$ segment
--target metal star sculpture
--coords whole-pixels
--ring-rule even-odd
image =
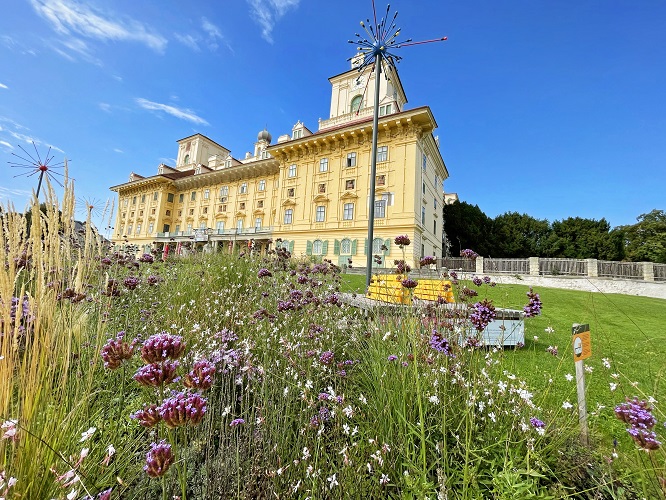
[[[385,16],[378,23],[374,0],[372,0],[373,16],[373,24],[369,19],[360,22],[367,35],[367,39],[360,34],[356,33],[357,40],[349,40],[349,43],[358,45],[357,49],[363,56],[363,60],[358,67],[358,71],[362,72],[369,68],[375,72],[375,89],[370,185],[370,202],[368,232],[368,246],[366,269],[366,288],[370,286],[372,271],[373,256],[371,249],[374,238],[375,185],[376,173],[378,128],[380,81],[379,77],[383,65],[385,67],[384,74],[388,71],[387,65],[395,70],[395,65],[403,59],[393,52],[403,47],[445,41],[447,37],[415,42],[410,39],[401,42],[397,40],[401,30],[396,24],[398,12],[395,12],[389,22],[390,3],[387,7]],[[348,60],[354,60],[357,55]],[[363,97],[367,89],[367,85]]]
[[[39,179],[36,194],[38,199],[43,179],[45,175],[52,181],[54,181],[61,186],[63,186],[62,182],[55,176],[65,177],[59,172],[57,172],[53,169],[60,169],[64,167],[64,162],[60,162],[55,164],[49,164],[54,157],[54,155],[49,156],[51,152],[51,146],[48,150],[43,161],[36,147],[34,141],[33,144],[37,158],[35,158],[21,146],[18,146],[29,159],[25,158],[14,153],[11,154],[27,163],[20,163],[8,162],[11,167],[27,169],[29,171],[13,176],[15,177],[24,176],[31,177],[39,172]]]

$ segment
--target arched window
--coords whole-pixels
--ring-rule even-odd
[[[352,246],[351,244],[351,240],[349,239],[344,239],[341,241],[340,248],[340,254],[343,255],[351,255]]]
[[[360,109],[362,102],[362,95],[357,95],[352,99],[351,103],[350,112],[354,113]]]
[[[375,254],[383,254],[384,252],[381,247],[384,243],[384,241],[380,238],[375,238],[373,241],[372,249],[372,253]]]
[[[185,155],[184,161],[184,165],[190,164],[189,163],[190,157],[188,153],[187,155]]]
[[[315,240],[313,243],[312,251],[313,255],[322,255],[323,253],[323,242],[320,240]]]

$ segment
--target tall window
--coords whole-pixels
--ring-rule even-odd
[[[170,225],[168,224],[164,224],[163,227],[163,232],[167,233],[168,232],[170,231]]]
[[[374,240],[373,238],[372,249],[372,253],[375,254],[383,254],[385,250],[382,250],[382,246],[385,242],[380,238],[375,238]]]
[[[347,154],[347,167],[355,167],[357,163],[357,154],[356,152],[352,152]]]
[[[263,179],[259,181],[258,191],[265,191],[266,185],[266,180]]]
[[[315,255],[322,255],[323,253],[323,242],[320,240],[315,240],[313,243],[312,249],[312,253]]]
[[[426,211],[425,207],[422,207],[421,219],[421,223],[424,224],[425,224],[426,216]]]
[[[351,255],[352,246],[351,241],[350,239],[346,238],[341,241],[340,248],[340,254],[343,255]]]
[[[321,158],[320,161],[319,171],[322,172],[327,172],[328,170],[328,158]]]
[[[184,161],[184,165],[185,165],[189,164],[190,158],[189,154],[187,154],[186,156],[185,154]]]
[[[361,95],[357,95],[352,99],[350,108],[350,112],[353,113],[357,112],[360,108],[362,103],[362,97]]]
[[[132,231],[133,227],[131,223],[130,225],[129,223],[128,228],[127,234],[130,235],[132,234]]]
[[[375,208],[374,217],[377,218],[385,218],[386,210],[386,201],[384,200],[376,200],[375,203]]]
[[[191,193],[191,201],[195,201],[196,199],[196,192],[194,191],[192,192]]]
[[[246,194],[247,192],[247,182],[245,182],[241,184],[239,191],[240,194]]]
[[[154,192],[153,195],[153,201],[157,201],[158,199],[158,192]]]
[[[437,222],[435,219],[433,222],[433,232],[436,236],[437,232]]]
[[[179,203],[183,203],[184,201],[184,194],[179,194]]]
[[[262,225],[262,218],[256,218],[255,221],[255,229],[261,229]]]
[[[193,227],[191,223],[188,223],[186,229],[187,235],[193,234],[192,233],[192,229]]]
[[[377,148],[377,161],[380,162],[384,162],[388,160],[388,146],[382,146]]]
[[[426,171],[427,167],[427,156],[424,152],[422,155],[422,168],[424,172]]]
[[[325,206],[317,206],[316,209],[316,222],[324,222],[325,220]]]
[[[137,199],[137,198],[135,195],[132,200],[132,204],[135,205],[136,205]]]
[[[343,216],[343,220],[353,220],[354,216],[354,203],[345,203],[344,206]]]
[[[172,193],[168,193],[167,196],[167,202],[172,203],[174,200],[174,194]]]
[[[422,193],[425,194],[426,194],[426,186],[425,182],[422,182]]]
[[[239,232],[243,230],[243,219],[238,219],[237,222],[236,228]]]
[[[228,196],[229,192],[229,188],[228,186],[224,186],[220,188],[220,197],[224,197]]]
[[[222,234],[224,231],[224,221],[217,221],[216,225],[216,229],[218,234]]]
[[[293,216],[293,209],[287,209],[285,210],[284,219],[284,224],[292,224]]]
[[[437,208],[437,198],[435,197],[433,197],[433,203],[434,209],[436,212]]]
[[[141,197],[141,203],[145,203],[146,197],[146,196],[144,193]]]
[[[141,230],[141,223],[138,223],[136,227],[136,234],[140,234]]]
[[[180,224],[176,224],[175,229],[176,234],[177,236],[180,231]]]
[[[292,136],[293,139],[298,139],[302,137],[302,134],[303,130],[301,129],[297,129],[299,130],[294,130]]]
[[[201,222],[199,228],[200,229],[205,230],[206,228],[206,224],[205,222]]]
[[[289,166],[288,173],[288,177],[290,177],[291,178],[296,176],[296,164],[293,164]]]

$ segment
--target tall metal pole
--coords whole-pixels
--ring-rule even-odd
[[[380,87],[380,77],[382,57],[382,53],[378,51],[375,60],[375,87],[374,106],[373,127],[371,160],[370,187],[370,202],[368,218],[368,236],[366,248],[367,250],[366,273],[366,290],[370,285],[372,273],[373,253],[373,243],[375,200],[377,152],[379,107]]]

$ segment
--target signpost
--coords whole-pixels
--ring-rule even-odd
[[[591,337],[589,324],[572,324],[573,345],[573,349],[576,372],[577,394],[578,403],[579,421],[581,432],[581,441],[585,446],[589,445],[589,435],[587,423],[587,414],[585,394],[585,379],[584,360],[591,356]]]

